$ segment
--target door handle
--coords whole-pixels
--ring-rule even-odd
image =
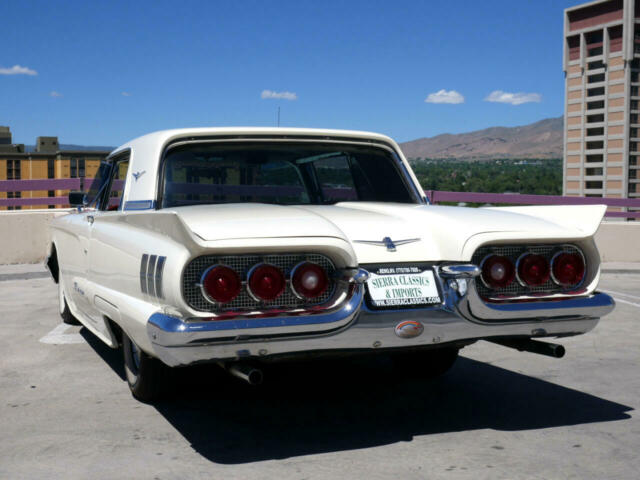
[[[95,219],[93,215],[88,215],[87,214],[86,219],[89,224],[93,224]]]

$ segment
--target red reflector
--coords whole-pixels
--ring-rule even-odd
[[[249,293],[257,300],[271,301],[275,299],[283,293],[286,284],[283,272],[278,268],[272,265],[266,264],[261,264],[256,266],[249,272],[248,285]]]
[[[518,277],[523,283],[529,286],[539,286],[544,284],[549,280],[550,274],[549,264],[546,258],[540,255],[534,254],[525,254],[518,260]]]
[[[574,286],[578,284],[583,280],[585,272],[585,265],[582,256],[576,253],[559,253],[552,259],[552,275],[555,282],[563,286]]]
[[[323,268],[316,264],[308,262],[297,264],[292,273],[292,288],[295,294],[301,298],[312,299],[319,297],[328,289],[329,281],[327,274]]]
[[[227,303],[237,297],[241,289],[241,282],[239,276],[233,269],[221,265],[217,265],[207,270],[202,281],[202,285],[205,296],[209,301],[220,303]]]
[[[497,255],[489,255],[482,263],[482,279],[487,287],[496,289],[505,288],[514,280],[515,274],[514,266],[510,259],[506,257]]]

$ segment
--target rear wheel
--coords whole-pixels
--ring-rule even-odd
[[[438,377],[444,374],[451,369],[458,357],[459,348],[453,347],[445,347],[431,350],[416,352],[406,352],[398,353],[393,356],[394,366],[401,374],[412,377],[425,379]]]
[[[65,298],[64,291],[61,280],[60,278],[58,282],[59,296],[59,312],[62,319],[63,323],[70,325],[81,325],[78,319],[71,313]]]
[[[163,392],[163,377],[167,372],[167,368],[158,360],[144,353],[123,331],[122,336],[122,344],[126,379],[133,396],[142,401],[147,402],[154,400],[160,397]]]

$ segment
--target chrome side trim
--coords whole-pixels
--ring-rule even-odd
[[[124,211],[134,211],[147,210],[154,209],[156,203],[152,200],[140,200],[138,201],[127,201],[124,206]]]
[[[147,272],[149,255],[144,253],[141,260],[140,273],[140,285],[141,291],[145,296],[147,293]]]
[[[147,268],[147,290],[148,294],[154,296],[155,294],[154,278],[157,259],[159,257],[156,255],[150,255]]]
[[[162,290],[163,284],[163,273],[164,267],[166,260],[166,256],[159,256],[156,264],[155,277],[154,275],[155,283],[155,296],[160,299],[164,298]]]

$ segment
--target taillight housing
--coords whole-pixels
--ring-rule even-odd
[[[481,268],[482,272],[481,279],[488,288],[497,289],[501,289],[506,287],[513,282],[515,275],[515,269],[513,263],[508,257],[497,255],[489,255],[482,261]]]
[[[250,295],[257,301],[272,301],[279,297],[284,291],[286,286],[286,282],[284,274],[279,268],[273,265],[263,263],[255,266],[248,273],[247,289]]]
[[[517,273],[518,279],[522,285],[532,287],[539,286],[547,283],[550,277],[550,268],[549,261],[543,255],[529,253],[525,253],[518,258],[517,265]]]
[[[580,284],[584,278],[585,274],[585,264],[584,259],[581,254],[575,253],[559,252],[552,258],[551,265],[551,274],[554,282],[564,287],[574,287]]]
[[[329,279],[325,270],[320,266],[314,263],[308,262],[301,262],[293,268],[291,275],[291,287],[293,292],[297,297],[302,299],[313,300],[321,296],[327,289],[329,285]]]
[[[204,297],[211,303],[220,304],[228,303],[237,297],[241,290],[242,286],[241,281],[237,273],[229,267],[224,265],[215,265],[205,270],[202,276],[201,286]]]

